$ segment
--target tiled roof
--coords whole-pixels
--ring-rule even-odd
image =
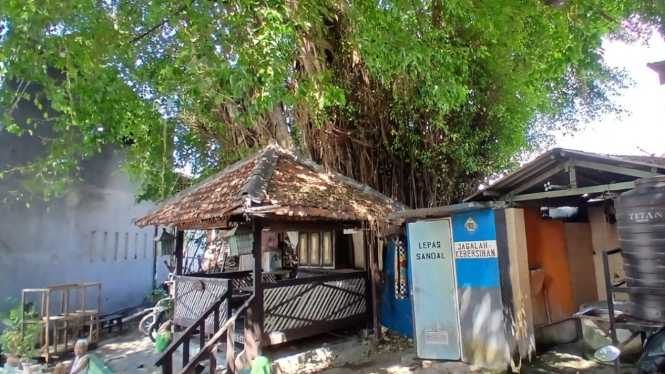
[[[257,153],[228,167],[224,170],[176,195],[147,216],[137,220],[136,224],[140,226],[159,225],[179,225],[195,226],[200,223],[214,222],[232,214],[261,214],[343,220],[345,221],[386,220],[387,214],[393,211],[403,210],[407,207],[377,192],[365,185],[336,173],[332,173],[312,161],[278,146],[272,141],[269,146]]]

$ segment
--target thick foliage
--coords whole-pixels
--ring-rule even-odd
[[[622,37],[640,38],[635,32],[652,27],[661,28],[665,4],[648,0],[573,0],[556,2],[536,0],[443,1],[439,0],[231,0],[227,1],[103,0],[7,0],[0,2],[0,17],[6,30],[0,49],[2,73],[15,90],[4,90],[0,104],[5,108],[4,130],[28,136],[35,127],[51,126],[56,132],[45,141],[49,154],[35,162],[11,168],[36,178],[48,198],[76,178],[79,162],[94,155],[105,143],[125,146],[129,170],[143,187],[141,198],[160,200],[173,193],[177,180],[174,170],[187,166],[194,175],[203,177],[244,156],[274,138],[287,147],[295,147],[329,167],[372,186],[415,207],[455,202],[472,190],[487,174],[504,169],[524,147],[547,143],[546,129],[574,130],[577,120],[614,110],[608,98],[622,82],[621,75],[602,66],[601,37],[623,31]],[[16,121],[12,111],[20,97],[44,107],[48,102],[60,114],[30,119],[29,124]],[[27,85],[43,85],[43,94],[28,94]],[[50,67],[63,74],[55,77]]]

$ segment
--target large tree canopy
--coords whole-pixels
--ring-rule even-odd
[[[576,121],[614,109],[609,98],[622,83],[622,75],[602,65],[601,39],[608,34],[637,39],[642,29],[663,29],[664,2],[649,0],[452,0],[131,0],[2,0],[0,6],[3,34],[0,46],[1,75],[16,89],[4,89],[0,101],[6,115],[0,130],[30,136],[34,126],[51,126],[56,134],[45,141],[48,156],[9,170],[37,178],[47,197],[67,187],[67,181],[76,180],[78,162],[94,155],[106,143],[126,147],[128,169],[142,187],[141,198],[160,200],[173,193],[177,170],[186,166],[197,176],[206,176],[275,139],[285,147],[296,148],[326,166],[361,181],[415,208],[458,201],[488,174],[505,168],[516,153],[530,145],[542,143],[547,129],[574,129]],[[60,115],[33,119],[27,124],[14,122],[11,114],[19,98],[54,107]],[[32,84],[43,86],[42,94],[28,95],[25,87]],[[48,72],[54,67],[63,73],[58,79]]]

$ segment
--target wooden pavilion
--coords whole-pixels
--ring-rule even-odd
[[[177,231],[174,324],[186,330],[176,338],[157,363],[165,373],[173,373],[172,355],[177,349],[183,352],[182,373],[193,373],[207,358],[212,374],[217,365],[217,348],[221,342],[226,342],[227,374],[235,373],[236,365],[244,366],[261,352],[262,347],[363,323],[373,327],[378,325],[376,285],[379,277],[378,264],[378,232],[386,223],[389,212],[405,210],[405,206],[350,178],[328,171],[314,162],[271,142],[266,148],[176,195],[147,216],[136,221],[139,226],[174,226]],[[213,230],[243,230],[252,234],[251,256],[252,270],[183,275],[183,246],[185,230]],[[296,249],[299,265],[288,278],[283,272],[264,272],[262,239],[274,232],[297,234]],[[195,335],[199,335],[199,351],[191,360],[189,342]],[[354,230],[362,232],[360,246],[345,233]],[[241,344],[243,350],[236,358],[233,347]]]

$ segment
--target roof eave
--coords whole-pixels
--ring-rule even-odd
[[[555,148],[543,154],[521,168],[480,191],[464,199],[463,202],[483,201],[500,199],[503,196],[493,196],[521,180],[526,179],[533,175],[548,168],[564,159],[588,159],[600,163],[604,163],[624,167],[631,167],[637,170],[642,169],[647,169],[653,172],[659,172],[665,174],[665,166],[652,163],[631,160],[568,149],[560,148]]]

